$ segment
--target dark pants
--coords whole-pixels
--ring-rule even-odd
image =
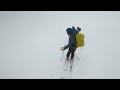
[[[74,57],[74,53],[76,49],[69,48],[69,49],[66,56],[67,56],[68,59],[70,55],[71,53],[71,59],[75,58]]]

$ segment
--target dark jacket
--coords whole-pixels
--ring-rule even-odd
[[[73,30],[75,35],[81,31],[81,28],[78,28],[78,30],[74,29]]]
[[[77,48],[76,45],[76,39],[75,35],[77,34],[72,33],[68,35],[71,37],[69,37],[69,41],[68,45],[64,47],[64,50],[68,48],[68,47],[75,50]]]

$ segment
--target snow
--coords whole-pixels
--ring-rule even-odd
[[[120,30],[120,11],[33,11],[5,11],[1,11],[0,14],[0,79],[109,79],[107,78],[114,79],[120,79],[120,47],[119,49],[120,43],[119,36]],[[82,31],[85,35],[85,46],[82,51],[82,48],[77,49],[73,66],[73,72],[67,71],[63,71],[63,67],[67,50],[65,50],[62,61],[60,61],[62,54],[61,47],[68,43],[68,36],[65,30],[69,27],[73,26],[77,27],[77,26],[81,27]]]

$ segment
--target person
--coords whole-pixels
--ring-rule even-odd
[[[68,51],[66,56],[66,60],[65,63],[68,62],[70,60],[70,70],[72,70],[73,62],[74,61],[74,54],[77,48],[77,45],[76,45],[76,35],[77,35],[77,33],[79,33],[81,31],[81,28],[77,27],[77,31],[74,26],[71,28],[67,28],[66,31],[69,36],[69,41],[67,46],[61,47],[61,50],[64,51],[65,49],[68,49]],[[71,55],[71,58],[69,59],[70,55]],[[69,49],[68,48],[69,48]]]
[[[69,49],[66,56],[66,60],[68,60],[73,61],[74,57],[74,53],[75,53],[77,47],[76,46],[76,39],[75,34],[76,36],[75,31],[73,31],[76,29],[73,28],[67,28],[66,31],[69,36],[69,41],[67,46],[61,48],[62,51],[64,51],[64,50],[69,48]],[[69,58],[71,54],[71,58],[69,60]],[[73,29],[74,29],[74,30],[73,30]]]
[[[74,57],[74,53],[77,47],[76,44],[76,34],[80,32],[81,30],[81,28],[79,27],[77,27],[77,31],[73,25],[72,28],[67,28],[66,30],[67,34],[71,37],[69,37],[69,42],[67,46],[61,48],[62,51],[68,48],[69,48],[68,53],[67,51],[66,59],[69,60],[69,57],[71,53],[71,61]]]

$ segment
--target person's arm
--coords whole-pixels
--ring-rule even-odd
[[[82,30],[81,29],[82,28],[77,29],[77,33],[78,33]]]

